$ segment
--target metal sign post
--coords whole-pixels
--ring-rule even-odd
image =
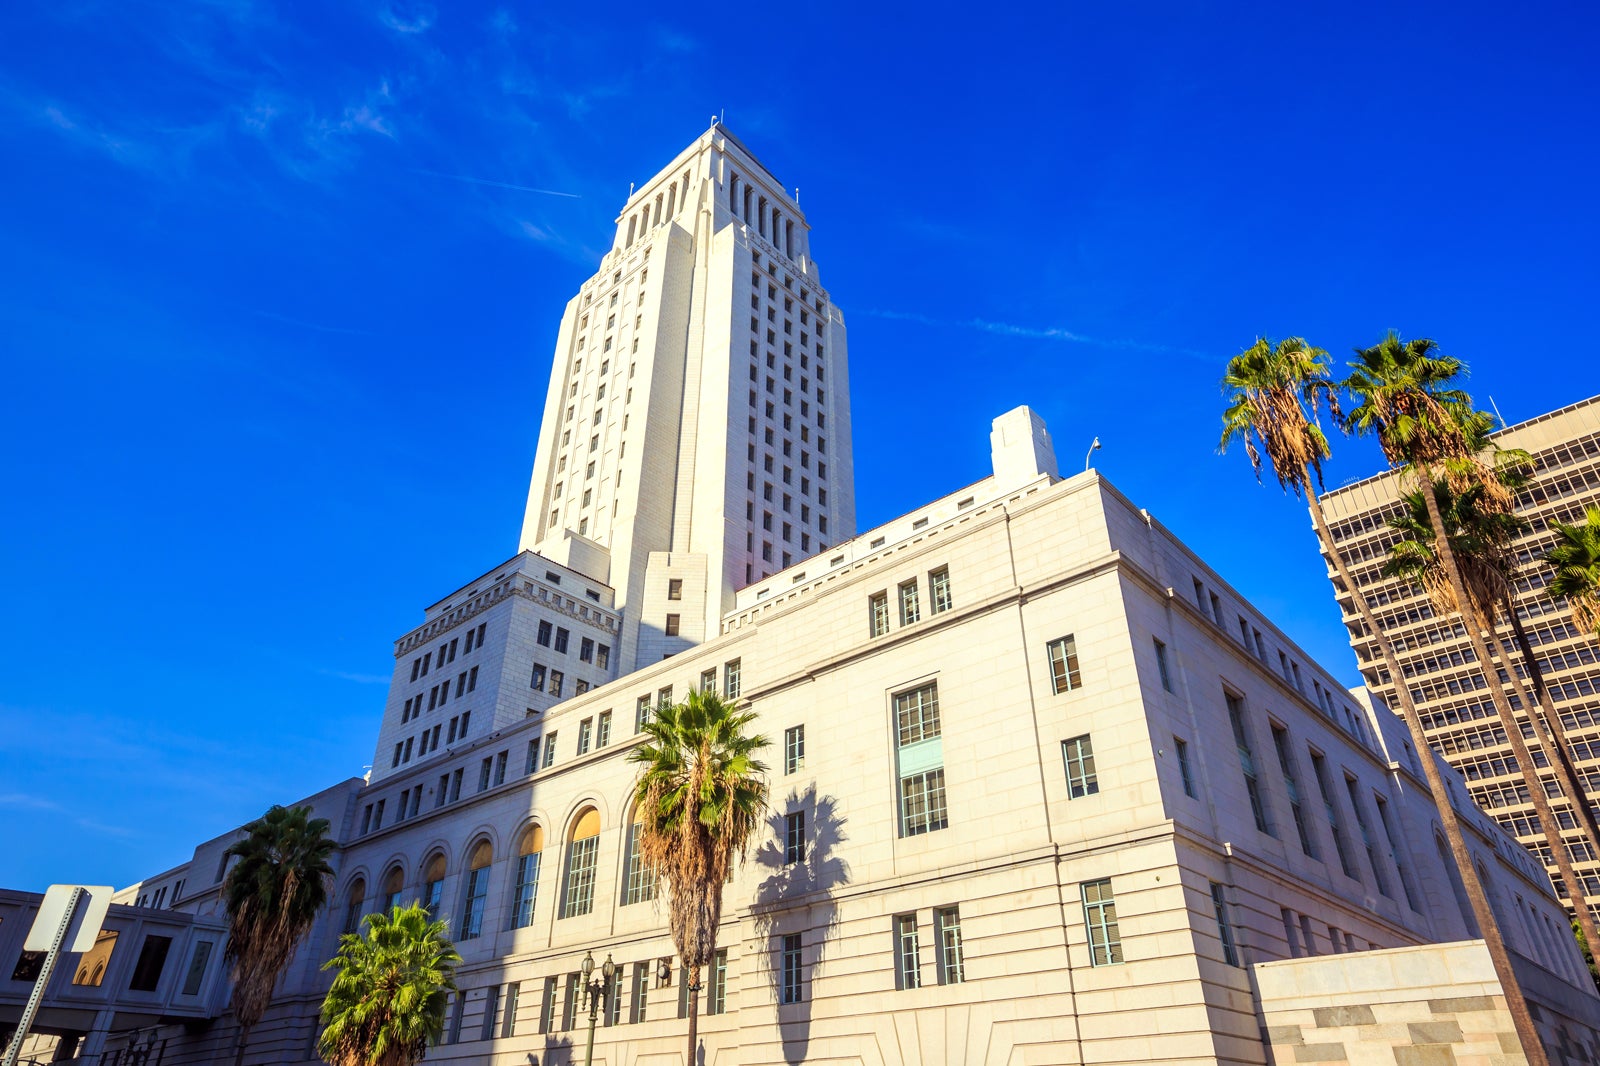
[[[21,1050],[50,980],[80,903],[88,892],[81,886],[71,886],[62,915],[49,945],[47,954],[19,1022],[18,1028],[3,1061],[3,1066],[16,1066]]]

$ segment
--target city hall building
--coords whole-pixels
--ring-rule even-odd
[[[855,529],[845,325],[811,258],[808,220],[783,187],[726,128],[716,124],[626,202],[614,246],[563,313],[519,551],[435,602],[398,641],[372,771],[307,799],[339,839],[330,902],[250,1041],[250,1063],[315,1062],[325,961],[366,913],[420,899],[448,922],[463,960],[432,1063],[581,1063],[589,1012],[578,970],[585,953],[618,964],[594,1037],[597,1063],[685,1063],[686,989],[655,882],[636,860],[631,752],[648,717],[697,688],[749,704],[765,737],[771,803],[766,828],[728,887],[719,953],[702,980],[704,1063],[1251,1063],[1305,1061],[1517,1061],[1509,1013],[1444,852],[1436,811],[1401,723],[1322,669],[1157,520],[1092,470],[1062,478],[1044,422],[1021,406],[991,424],[993,474],[874,529]],[[43,1018],[60,1051],[100,1063],[230,1061],[233,1047],[219,890],[237,828],[197,846],[190,861],[125,890],[108,926],[109,947],[54,982]],[[1600,1003],[1540,865],[1454,786],[1451,791],[1548,1046],[1579,1061],[1600,1051]],[[0,968],[15,965],[35,896],[0,892]],[[0,985],[0,1018],[14,1018],[25,982]]]

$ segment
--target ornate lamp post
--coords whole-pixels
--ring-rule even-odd
[[[587,951],[581,966],[582,976],[590,998],[590,1005],[586,1057],[586,1066],[592,1066],[594,1033],[600,1007],[612,991],[616,967],[609,952],[598,973],[591,952]]]

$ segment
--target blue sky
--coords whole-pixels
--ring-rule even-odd
[[[645,5],[61,2],[0,9],[0,341],[5,521],[0,522],[0,848],[5,886],[38,889],[55,880],[124,884],[185,859],[193,843],[363,769],[370,758],[395,637],[420,620],[422,606],[513,553],[561,306],[593,268],[631,182],[646,180],[718,113],[803,200],[823,278],[849,324],[860,523],[878,523],[986,474],[988,420],[1022,402],[1043,412],[1069,470],[1098,434],[1100,470],[1185,539],[1313,653],[1353,683],[1357,677],[1302,508],[1253,482],[1244,455],[1215,456],[1221,366],[1257,335],[1301,334],[1340,355],[1389,329],[1434,337],[1473,367],[1472,387],[1513,422],[1600,391],[1587,341],[1596,285],[1594,13],[1584,4],[1525,12],[1489,4]],[[1374,447],[1341,442],[1331,484],[1378,469]]]

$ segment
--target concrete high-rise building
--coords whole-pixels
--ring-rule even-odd
[[[1508,831],[1545,860],[1559,893],[1564,891],[1529,797],[1526,783],[1485,689],[1470,643],[1459,622],[1439,619],[1421,589],[1380,574],[1389,547],[1402,537],[1387,522],[1403,511],[1399,478],[1387,472],[1328,493],[1322,500],[1332,534],[1386,633],[1390,635],[1430,742],[1460,773],[1475,801]],[[1537,561],[1556,541],[1549,523],[1582,523],[1586,508],[1600,505],[1600,397],[1595,397],[1506,428],[1493,435],[1499,446],[1529,451],[1536,465],[1531,482],[1517,494],[1517,511],[1530,525],[1515,547],[1523,570],[1517,585],[1517,605],[1555,705],[1573,741],[1573,763],[1592,803],[1600,801],[1600,642],[1572,625],[1566,604],[1546,592],[1551,573]],[[1394,706],[1394,687],[1374,643],[1362,636],[1363,628],[1348,594],[1336,592],[1367,685],[1385,705]],[[1538,738],[1524,730],[1559,822],[1578,837],[1571,797],[1561,796]],[[1579,844],[1570,853],[1590,900],[1600,899],[1600,858]],[[1512,686],[1506,690],[1515,709],[1522,705]],[[1502,625],[1502,639],[1514,650],[1508,626]],[[1339,587],[1330,563],[1329,578]]]
[[[631,195],[619,215],[614,244],[562,315],[520,545],[612,586],[621,621],[618,668],[626,672],[715,636],[736,590],[855,535],[855,518],[846,332],[811,256],[809,225],[797,202],[745,146],[719,123]]]

